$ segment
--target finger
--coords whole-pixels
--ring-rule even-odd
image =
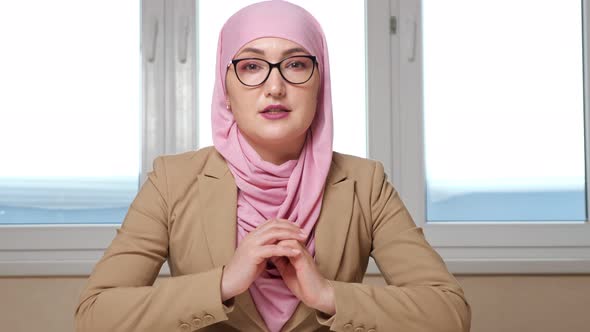
[[[294,232],[295,234],[300,234],[305,235],[306,240],[307,235],[304,231],[300,229],[295,226],[280,222],[277,222],[267,226],[262,226],[252,231],[247,235],[250,237],[256,237],[264,235],[264,234],[273,233],[277,231],[285,231]],[[303,239],[304,237],[299,237],[298,235],[294,237],[296,238]]]
[[[302,230],[299,226],[292,222],[285,219],[280,219],[274,218],[268,220],[264,223],[260,225],[257,229],[260,229],[260,231],[263,231],[268,229],[277,227],[279,228],[283,228],[297,230]]]
[[[274,220],[270,220],[248,233],[245,239],[249,242],[256,238],[263,235],[265,236],[264,241],[254,240],[255,245],[273,243],[279,240],[279,239],[269,239],[268,235],[263,234],[273,233],[279,230],[295,232],[295,234],[290,238],[300,241],[305,244],[307,240],[307,234],[295,224],[289,222]],[[283,235],[280,239],[285,239]]]
[[[255,239],[254,243],[258,245],[268,244],[272,243],[273,244],[279,241],[289,240],[296,241],[304,241],[308,238],[303,234],[298,231],[288,230],[273,230],[263,233],[254,235]]]
[[[268,245],[259,247],[257,255],[259,258],[264,259],[269,258],[275,256],[281,256],[294,257],[300,254],[301,250],[288,247],[284,246],[272,245]]]
[[[283,245],[288,246],[295,249],[306,249],[306,246],[299,241],[292,239],[284,239],[275,244],[279,245]]]
[[[247,235],[247,236],[251,237],[257,235],[257,234],[261,234],[273,228],[278,226],[279,224],[280,223],[273,219],[269,219],[264,222],[260,224],[254,229],[250,231]],[[283,227],[281,228],[285,228],[287,227]],[[284,226],[282,225],[280,225],[280,226]]]
[[[277,245],[286,246],[293,249],[297,249],[301,251],[301,255],[290,256],[288,257],[289,261],[293,262],[297,261],[302,257],[307,258],[308,261],[310,257],[311,257],[306,247],[300,243],[292,240],[284,240],[278,243],[277,244]]]

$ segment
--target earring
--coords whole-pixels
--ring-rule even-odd
[[[226,102],[226,108],[227,110],[231,110],[230,104],[228,99]]]

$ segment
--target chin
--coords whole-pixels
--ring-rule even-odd
[[[271,145],[288,144],[292,144],[300,138],[300,137],[306,133],[304,131],[302,135],[299,131],[295,132],[287,132],[283,129],[284,130],[271,130],[259,133],[256,136],[259,142],[267,145],[271,142]]]
[[[295,136],[280,134],[281,133],[277,134],[263,135],[258,136],[261,143],[266,144],[275,145],[292,143],[297,137]]]

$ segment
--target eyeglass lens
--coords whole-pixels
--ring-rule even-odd
[[[313,72],[314,68],[313,60],[307,57],[290,57],[281,62],[279,69],[284,78],[288,81],[295,84],[303,83],[309,79]],[[236,68],[236,72],[239,79],[246,85],[259,85],[266,79],[269,74],[270,67],[268,63],[259,59],[245,59],[238,62]]]

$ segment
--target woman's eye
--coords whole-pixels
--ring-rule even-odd
[[[242,70],[249,71],[256,71],[260,70],[261,67],[258,64],[254,63],[246,63],[241,66]]]
[[[300,61],[295,61],[290,63],[286,66],[289,68],[296,69],[301,69],[305,68],[305,63],[304,63]]]

